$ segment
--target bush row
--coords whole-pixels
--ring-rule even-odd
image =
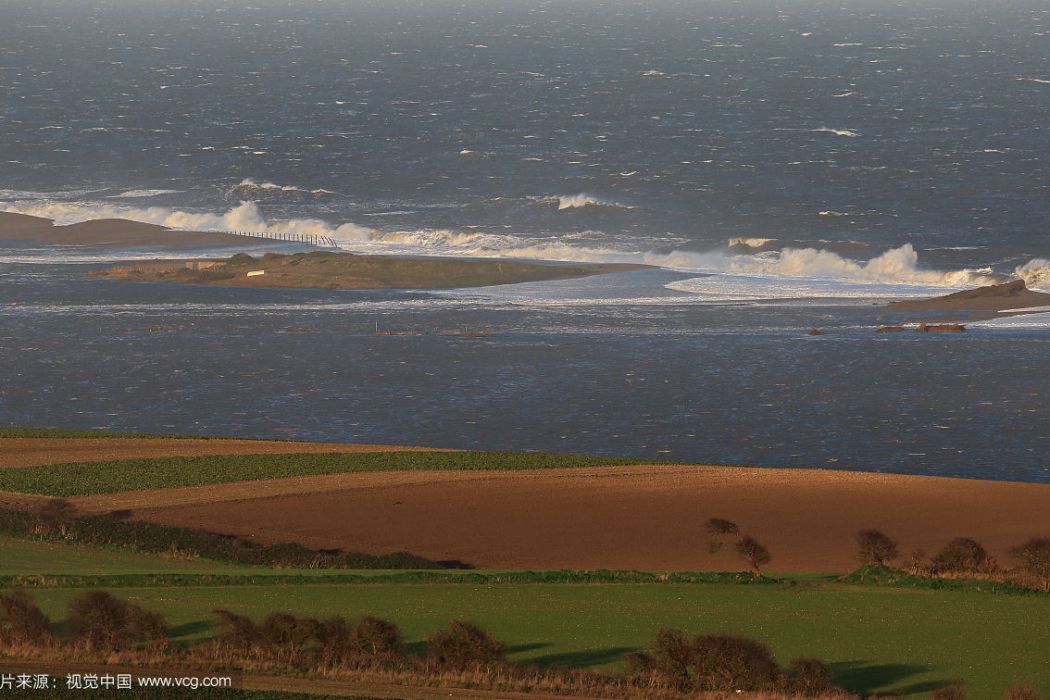
[[[633,687],[668,691],[671,697],[687,695],[693,686],[661,672],[669,632],[662,632],[654,643],[655,655],[634,654],[652,660],[645,678],[636,671],[625,678],[580,671],[532,669],[508,663],[505,644],[470,621],[454,620],[428,637],[421,653],[408,653],[399,628],[391,622],[367,615],[353,619],[338,617],[321,620],[274,611],[259,622],[225,609],[214,610],[219,632],[211,639],[183,648],[168,641],[163,616],[99,590],[81,593],[69,602],[65,638],[55,637],[49,620],[23,591],[0,596],[0,648],[8,650],[73,653],[80,657],[135,659],[128,653],[137,650],[153,663],[178,661],[207,669],[288,671],[330,677],[336,672],[381,669],[415,677],[447,677],[482,671],[526,686],[540,678],[561,688],[609,689],[616,692],[599,696],[621,695]],[[706,663],[713,669],[703,687],[723,691],[748,690],[788,691],[808,697],[825,697],[830,692],[841,692],[831,684],[827,666],[817,660],[794,664],[789,683],[756,681],[757,674],[783,675],[765,648],[756,642],[734,639],[734,644],[724,648],[691,649],[690,664]],[[772,667],[725,676],[726,663],[735,668],[752,667],[764,658]]]
[[[257,565],[275,567],[354,569],[463,569],[472,567],[460,561],[435,561],[404,552],[376,555],[336,550],[315,550],[293,543],[263,546],[235,536],[128,519],[129,513],[119,512],[106,515],[79,515],[68,501],[56,498],[34,513],[0,508],[0,534],[18,537],[37,536],[98,546],[131,548],[144,552],[203,558],[245,565]]]
[[[978,541],[967,537],[956,537],[947,542],[941,549],[929,557],[921,550],[914,551],[906,564],[907,569],[916,575],[927,577],[979,576],[1004,580],[1010,579],[1023,584],[1033,583],[1050,593],[1050,537],[1034,537],[1012,548],[1009,555],[1019,563],[1014,570],[1004,569]],[[709,518],[706,527],[709,537],[709,553],[719,552],[730,539],[735,539],[734,550],[757,574],[772,558],[769,550],[750,535],[742,534],[738,524],[723,518]],[[882,531],[864,528],[855,534],[857,557],[864,569],[863,576],[871,576],[870,567],[885,568],[895,561],[901,559],[898,543]]]
[[[409,652],[396,624],[368,615],[352,619],[337,616],[322,620],[275,612],[258,621],[225,609],[213,610],[219,632],[211,639],[183,647],[169,642],[163,616],[97,589],[80,594],[69,602],[65,638],[53,635],[51,622],[22,590],[0,596],[0,651],[10,656],[91,659],[111,660],[134,665],[136,661],[208,670],[290,672],[315,677],[383,678],[387,682],[529,691],[542,690],[601,697],[695,698],[706,693],[766,693],[768,698],[856,698],[834,684],[830,666],[817,658],[796,658],[786,668],[779,665],[766,645],[752,639],[721,634],[688,636],[679,630],[661,629],[646,650],[626,654],[626,676],[565,669],[543,669],[508,663],[505,644],[474,623],[457,619],[430,635],[419,653]],[[934,691],[933,700],[966,700],[964,684],[956,680]],[[1028,684],[1018,684],[1007,691],[1003,700],[1043,700]]]

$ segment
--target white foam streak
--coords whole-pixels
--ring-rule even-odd
[[[126,198],[136,199],[141,198],[147,198],[170,194],[174,194],[182,192],[181,190],[163,189],[143,189],[139,190],[131,190],[123,192],[117,195],[111,195],[109,198],[117,199]]]

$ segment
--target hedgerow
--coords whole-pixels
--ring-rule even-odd
[[[47,532],[48,539],[112,548],[126,548],[149,553],[163,553],[202,558],[245,565],[280,567],[340,569],[419,569],[472,568],[460,561],[435,561],[404,552],[377,555],[337,550],[313,550],[294,543],[260,545],[236,536],[142,521],[121,519],[106,515],[89,515],[71,518],[63,524],[61,532]],[[23,538],[41,536],[40,522],[36,514],[0,508],[0,534]]]

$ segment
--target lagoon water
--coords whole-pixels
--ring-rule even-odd
[[[0,247],[0,423],[427,444],[492,449],[543,449],[780,466],[830,467],[1050,482],[1046,315],[979,325],[959,336],[873,335],[872,326],[899,319],[876,306],[894,297],[931,295],[1021,273],[1034,287],[1050,287],[1047,112],[1050,108],[1050,13],[1043,2],[743,3],[717,1],[276,3],[11,0],[0,23],[0,208],[70,221],[118,215],[177,227],[326,233],[349,251],[650,262],[663,268],[581,281],[435,293],[229,290],[87,280],[83,273],[115,254],[61,248]],[[439,335],[457,328],[491,333],[483,339]],[[375,337],[375,323],[419,335]]]
[[[959,335],[873,334],[874,323],[896,319],[870,302],[840,301],[703,303],[664,286],[682,273],[654,270],[549,284],[434,293],[223,289],[86,280],[84,265],[9,264],[0,271],[0,423],[209,435],[267,436],[509,450],[548,450],[771,466],[824,467],[1049,482],[1046,359],[1050,346],[1047,329],[978,327]],[[463,330],[492,334],[481,339],[440,335]],[[420,335],[374,336],[376,322],[381,328]],[[828,334],[811,338],[804,331],[818,323]]]

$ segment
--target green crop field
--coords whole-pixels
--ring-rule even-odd
[[[201,638],[211,633],[210,610],[219,606],[258,617],[276,609],[311,616],[374,614],[398,622],[410,643],[418,643],[453,617],[474,620],[508,643],[513,661],[618,671],[623,652],[643,646],[660,627],[673,626],[692,632],[729,632],[753,637],[768,643],[783,662],[801,655],[821,656],[833,665],[837,682],[857,692],[921,696],[950,678],[963,678],[974,698],[995,698],[1012,682],[1029,678],[1043,691],[1050,690],[1046,653],[1050,646],[1050,597],[1013,597],[974,592],[886,589],[818,583],[795,587],[693,584],[498,584],[494,585],[436,584],[159,587],[113,589],[116,594],[165,613],[177,639]],[[82,589],[57,588],[30,591],[49,615],[61,621],[68,601]]]
[[[938,590],[843,584],[824,576],[795,576],[788,582],[753,585],[738,583],[636,583],[648,574],[623,574],[617,583],[578,583],[581,575],[558,573],[328,571],[229,566],[205,560],[189,560],[47,542],[0,538],[0,575],[106,576],[102,583],[115,594],[164,613],[176,639],[187,641],[212,634],[210,611],[219,606],[258,617],[279,610],[305,616],[374,614],[399,623],[409,643],[418,646],[429,633],[456,617],[474,620],[508,643],[513,661],[618,671],[623,652],[643,646],[661,626],[677,627],[691,633],[724,632],[750,636],[769,644],[782,662],[801,655],[819,656],[833,664],[836,681],[854,691],[921,697],[948,679],[964,678],[974,698],[996,698],[1012,681],[1031,680],[1044,692],[1050,691],[1046,654],[1050,647],[1050,594],[1002,595],[980,590]],[[26,589],[59,624],[69,601],[92,582],[54,580]],[[187,586],[166,583],[179,574]],[[230,577],[216,586],[207,576]]]
[[[159,488],[168,488],[287,477],[355,472],[422,470],[511,470],[574,467],[616,466],[647,463],[628,459],[539,453],[464,452],[363,452],[346,454],[283,454],[161,458],[79,463],[4,469],[0,470],[0,490],[60,497],[67,497]]]

